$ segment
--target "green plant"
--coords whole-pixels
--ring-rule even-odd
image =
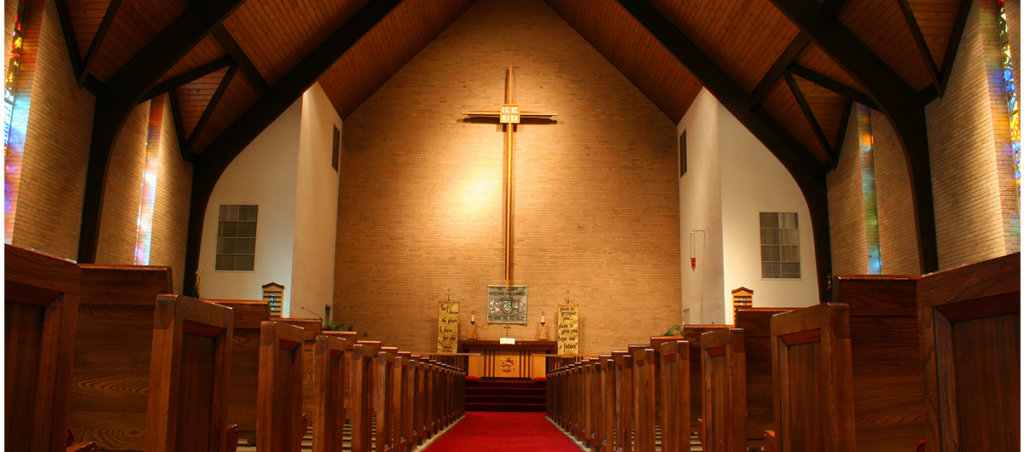
[[[330,331],[352,331],[352,325],[344,325],[332,322],[328,322],[323,328],[323,330]]]
[[[683,336],[682,326],[678,325],[673,325],[662,335],[665,336]]]

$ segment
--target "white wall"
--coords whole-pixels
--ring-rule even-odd
[[[781,163],[736,119],[707,90],[703,88],[678,126],[678,133],[687,130],[688,171],[680,179],[680,226],[682,298],[683,309],[689,309],[688,323],[729,323],[733,322],[731,290],[743,286],[754,290],[754,307],[789,306],[808,306],[818,302],[814,247],[809,211],[798,186]],[[800,231],[801,278],[787,280],[761,279],[759,212],[797,212]],[[697,269],[691,269],[690,256],[696,254]],[[696,235],[691,253],[691,231],[705,231]]]
[[[721,164],[718,151],[720,144],[719,128],[718,101],[706,90],[702,89],[677,127],[677,137],[685,130],[687,134],[687,172],[680,178],[679,187],[680,211],[680,243],[682,296],[684,313],[689,309],[686,323],[724,323],[722,240]],[[697,269],[691,269],[690,255],[697,255]],[[691,235],[692,231],[705,231],[695,234],[693,250],[691,250]]]
[[[251,143],[228,165],[215,186],[206,209],[199,262],[200,296],[204,298],[231,299],[262,299],[261,286],[272,281],[286,286],[284,304],[288,305],[292,290],[290,283],[292,276],[292,240],[295,230],[294,206],[296,195],[297,161],[299,141],[300,102],[295,102]],[[220,204],[254,204],[259,206],[254,271],[215,271],[215,258],[219,208]]]
[[[754,290],[753,303],[755,307],[772,307],[809,306],[819,302],[812,226],[808,207],[796,182],[777,158],[762,144],[723,106],[719,105],[718,109],[722,179],[722,198],[724,270],[725,323],[732,323],[731,291],[741,286]],[[797,212],[798,216],[801,274],[799,279],[761,279],[759,212]]]
[[[339,174],[331,165],[333,138],[333,127],[343,130],[341,119],[318,83],[304,93],[302,100],[298,155],[298,174],[294,214],[295,224],[291,294],[290,316],[310,318],[314,317],[311,311],[321,316],[325,315],[324,306],[332,306],[333,298]]]

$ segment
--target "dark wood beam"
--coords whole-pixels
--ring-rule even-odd
[[[232,64],[222,79],[213,95],[212,95],[196,125],[189,136],[185,147],[187,151],[191,151],[195,142],[205,127],[238,69],[238,66]]]
[[[73,23],[68,5],[66,0],[56,0],[55,2],[63,33],[71,64],[76,80],[80,80],[82,72],[82,64],[80,52],[74,30]]]
[[[108,164],[111,150],[125,121],[147,90],[178,61],[183,57],[240,4],[243,0],[209,0],[192,5],[134,55],[106,81],[96,98],[79,242],[78,261],[84,263],[95,262]]]
[[[874,109],[878,110],[878,107],[872,98],[866,94],[858,90],[808,68],[798,65],[793,65],[788,69],[791,73],[814,83],[836,93]]]
[[[939,71],[922,32],[911,7],[908,0],[897,0],[905,20],[906,24],[914,39],[916,46],[934,86],[940,97],[944,91],[944,88]]]
[[[218,25],[214,29],[212,34],[218,42],[225,50],[242,72],[253,84],[261,96],[269,90],[269,85],[244,51],[233,37],[223,25]]]
[[[837,167],[842,151],[846,135],[848,132],[850,119],[854,106],[854,102],[848,98],[843,108],[843,114],[841,118],[840,126],[836,142],[833,148],[834,149],[833,162]]]
[[[208,75],[230,65],[233,61],[228,57],[224,57],[193,68],[179,75],[166,80],[151,87],[143,96],[143,101],[150,99],[160,94],[164,93]]]
[[[812,153],[790,134],[775,118],[752,102],[751,97],[732,76],[720,67],[689,38],[654,7],[644,0],[617,0],[627,11],[658,40],[749,130],[774,154],[790,173],[802,191],[810,212],[815,245],[818,283],[820,300],[826,300],[827,279],[831,272],[827,196],[823,165],[813,158]]]
[[[917,100],[917,93],[887,64],[850,30],[833,16],[823,13],[821,5],[815,0],[772,0],[773,4],[802,30],[808,33],[817,44],[862,87],[888,118],[901,142],[908,165],[914,202],[920,265],[922,274],[938,270],[938,253],[926,124],[923,106]]]
[[[263,130],[269,125],[312,85],[329,67],[396,7],[402,0],[381,0],[370,2],[323,41],[295,67],[196,156],[194,168],[186,253],[184,291],[194,295],[203,222],[208,201],[214,186],[227,165]]]
[[[174,90],[169,90],[167,94],[171,109],[172,118],[174,123],[176,135],[178,142],[178,146],[182,159],[187,162],[191,163],[191,155],[186,148],[186,138],[184,132],[184,128],[177,97]]]
[[[788,72],[784,74],[785,80],[797,102],[804,116],[811,128],[820,144],[828,157],[827,165],[834,168],[835,164],[832,158],[833,154],[832,146],[823,131],[820,124],[809,105],[798,84],[792,75]]]
[[[956,56],[963,34],[972,3],[972,0],[961,0],[950,34],[941,70],[942,84],[943,87],[947,86],[949,77],[950,77]]]
[[[838,15],[839,11],[845,3],[845,0],[824,0],[822,3],[822,13],[828,16],[834,17]]]
[[[773,86],[811,41],[809,36],[805,33],[799,32],[793,39],[784,51],[761,79],[755,88],[751,96],[751,100],[755,103],[759,103],[769,89]]]
[[[91,72],[91,69],[100,50],[107,34],[121,4],[121,0],[111,0],[97,31],[88,49],[82,65],[82,69],[78,77],[78,85],[83,86],[87,75]]]

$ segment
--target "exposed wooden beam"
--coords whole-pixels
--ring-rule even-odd
[[[799,86],[793,76],[787,72],[784,77],[802,112],[820,144],[828,157],[827,163],[831,168],[836,164],[832,160],[833,152],[832,147],[815,115],[810,107]]]
[[[167,91],[168,100],[170,104],[172,117],[174,123],[176,135],[178,142],[178,146],[182,159],[187,162],[191,163],[191,155],[186,148],[186,138],[184,132],[184,128],[177,97],[174,90]]]
[[[910,31],[914,39],[916,46],[925,66],[933,85],[940,97],[944,91],[944,88],[939,71],[911,7],[908,0],[897,0],[909,31]]]
[[[191,151],[195,142],[202,131],[205,127],[220,101],[223,95],[233,78],[238,69],[238,65],[232,65],[221,80],[216,90],[207,104],[200,118],[189,136],[185,147],[187,151]]]
[[[196,271],[198,267],[199,247],[202,237],[202,228],[207,204],[215,184],[226,167],[255,137],[283,112],[339,58],[399,4],[402,0],[381,0],[370,2],[323,41],[296,66],[197,155],[194,167],[186,254],[184,287],[186,292],[194,294]]]
[[[126,119],[142,98],[143,94],[165,73],[207,35],[213,27],[229,15],[243,0],[209,0],[191,5],[167,27],[160,32],[106,81],[96,98],[86,181],[79,244],[78,262],[90,263],[95,261],[99,234],[99,230],[110,152]]]
[[[172,90],[178,87],[208,75],[230,65],[233,61],[228,57],[224,57],[194,68],[158,84],[149,89],[143,96],[143,101]]]
[[[252,82],[260,95],[265,94],[269,89],[269,85],[244,51],[233,37],[223,25],[218,25],[214,29],[212,34],[218,42],[239,67],[244,75]]]
[[[802,191],[812,217],[820,300],[826,300],[827,278],[831,271],[827,198],[823,166],[815,160],[810,151],[797,140],[771,115],[753,103],[750,96],[732,76],[720,67],[689,38],[654,7],[644,0],[618,0],[621,5],[677,58],[726,108],[774,154],[790,173]]]
[[[88,49],[82,65],[81,71],[78,75],[78,85],[83,86],[87,75],[91,72],[91,69],[100,50],[107,34],[121,4],[121,0],[111,0],[97,31]]]
[[[56,0],[55,3],[57,9],[66,46],[71,64],[76,80],[80,79],[82,71],[82,64],[80,52],[74,30],[73,23],[68,5],[66,0]]]
[[[972,0],[961,0],[950,34],[941,69],[942,85],[943,87],[947,86],[948,80],[951,74],[953,65],[963,34],[972,3]]]
[[[834,17],[838,15],[839,11],[845,3],[845,0],[824,0],[822,3],[822,13],[828,16]]]
[[[761,79],[751,95],[751,100],[755,103],[759,103],[764,96],[783,74],[810,42],[810,38],[806,33],[800,32],[793,39],[784,51]]]
[[[874,109],[878,110],[877,105],[871,97],[862,92],[808,68],[798,65],[793,65],[788,69],[791,73],[848,98]]]
[[[818,45],[861,86],[887,116],[902,143],[909,170],[914,202],[920,265],[921,271],[925,273],[938,270],[938,254],[927,133],[923,106],[917,100],[917,93],[887,64],[843,24],[832,16],[823,13],[821,5],[815,0],[772,0],[773,4],[803,31],[807,32]]]
[[[849,129],[849,122],[854,106],[854,102],[848,98],[844,106],[844,107],[839,130],[834,147],[833,163],[837,166],[841,155],[846,135]]]

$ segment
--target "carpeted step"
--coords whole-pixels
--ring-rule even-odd
[[[543,412],[546,408],[546,385],[544,381],[535,381],[527,379],[508,380],[486,379],[484,380],[470,380],[466,382],[465,393],[466,410],[475,411]]]

